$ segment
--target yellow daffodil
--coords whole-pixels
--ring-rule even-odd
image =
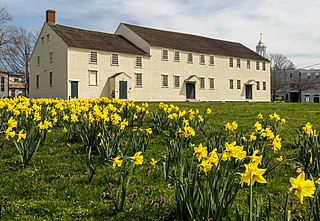
[[[283,161],[283,156],[281,156],[277,158],[275,159],[280,162]]]
[[[313,181],[309,180],[305,180],[305,173],[303,172],[299,174],[297,178],[290,178],[290,182],[292,186],[290,189],[291,192],[295,192],[293,193],[299,198],[301,203],[303,204],[303,197],[313,197],[315,190],[316,189]]]
[[[319,178],[314,182],[319,185],[320,185],[320,178]]]
[[[120,160],[121,156],[118,156],[112,159],[113,161],[113,165],[112,166],[113,168],[120,167],[121,167],[121,166],[123,162],[123,160]]]
[[[206,113],[206,114],[210,115],[212,113],[212,109],[211,108],[207,108]]]
[[[151,158],[150,164],[151,166],[155,166],[155,164],[159,161],[157,161],[153,158]]]
[[[21,129],[17,135],[18,137],[17,142],[18,142],[22,139],[26,139],[26,133],[23,133],[23,129],[22,131]]]
[[[254,185],[255,182],[263,183],[267,183],[267,182],[263,176],[264,172],[265,174],[266,169],[262,169],[258,168],[258,163],[256,162],[254,163],[244,164],[246,170],[242,175],[241,173],[242,178],[240,184],[242,185],[245,183],[250,186],[250,185]],[[252,181],[252,183],[250,183],[250,178]]]
[[[200,143],[198,147],[194,147],[194,153],[197,157],[198,161],[200,162],[202,158],[206,157],[208,153],[207,151],[207,147],[203,147],[202,144],[201,145]]]
[[[207,160],[203,160],[199,166],[200,167],[200,171],[204,171],[207,176],[207,172],[211,170],[213,165]]]
[[[278,134],[274,139],[272,144],[274,151],[279,150],[280,150],[282,145],[281,144],[281,139]]]
[[[143,153],[140,151],[136,153],[134,153],[136,154],[132,157],[127,158],[132,161],[135,165],[142,165],[143,163],[143,156],[141,154]]]
[[[262,159],[262,155],[258,156],[256,156],[259,152],[259,150],[255,150],[252,156],[249,156],[251,164],[252,163],[262,164],[261,163]]]
[[[257,116],[258,119],[263,119],[263,116],[260,112]]]

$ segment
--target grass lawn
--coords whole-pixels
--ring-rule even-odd
[[[116,213],[107,188],[114,175],[111,164],[98,167],[92,181],[88,184],[85,163],[85,152],[83,144],[76,142],[64,142],[62,128],[54,128],[52,132],[48,134],[44,145],[35,153],[30,164],[24,169],[21,165],[19,156],[12,142],[7,142],[0,148],[0,219],[5,220],[172,220],[177,219],[175,207],[175,185],[172,179],[163,180],[163,169],[161,163],[151,168],[148,163],[136,168],[135,174],[132,179],[127,194],[125,209],[123,212]],[[237,121],[239,125],[239,130],[247,131],[252,130],[253,124],[257,121],[256,116],[260,113],[266,116],[275,112],[281,116],[287,118],[287,123],[282,126],[280,133],[283,145],[281,152],[285,159],[275,170],[266,177],[268,183],[254,186],[253,198],[267,203],[269,195],[272,202],[272,220],[278,220],[282,218],[286,194],[290,186],[289,178],[297,176],[296,169],[297,164],[296,160],[297,152],[294,148],[294,142],[297,137],[297,130],[301,130],[302,126],[309,122],[317,129],[319,129],[320,117],[320,104],[312,103],[269,103],[207,102],[205,103],[174,103],[182,109],[199,109],[203,111],[210,107],[213,111],[208,120],[207,125],[223,126],[228,122]],[[144,154],[145,159],[155,158],[160,160],[165,150],[165,143],[161,136],[154,135],[153,139],[148,149]],[[247,215],[247,197],[249,189],[244,187],[240,191],[233,205],[233,212],[237,206],[243,215]],[[292,215],[294,219],[304,220],[308,212],[307,203],[301,205],[297,197],[291,197],[294,210]],[[150,103],[149,112],[156,110],[159,103]]]

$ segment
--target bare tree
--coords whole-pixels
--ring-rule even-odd
[[[0,61],[5,70],[12,73],[21,74],[25,76],[27,93],[28,92],[29,72],[29,63],[32,51],[36,40],[36,36],[35,32],[29,31],[25,29],[21,28],[17,28],[12,31],[10,35],[11,41],[4,45],[0,49]]]
[[[271,62],[271,96],[273,101],[274,99],[277,91],[283,87],[287,82],[286,83],[286,78],[285,76],[286,70],[290,70],[295,68],[293,62],[288,59],[285,55],[281,54],[271,54],[269,55],[269,59]]]
[[[13,29],[12,26],[11,26],[8,24],[12,19],[11,15],[7,12],[5,8],[0,8],[0,48],[4,45],[11,41],[11,33]]]

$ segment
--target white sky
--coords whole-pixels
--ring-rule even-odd
[[[286,55],[298,68],[320,63],[320,0],[266,0],[262,1],[252,0],[128,0],[0,0],[0,8],[6,7],[8,12],[13,16],[13,25],[30,29],[40,29],[45,19],[45,10],[50,9],[55,9],[57,23],[68,26],[113,33],[121,22],[167,30],[195,34],[214,38],[239,42],[254,50],[259,38],[260,33],[263,33],[263,39],[267,47],[267,53],[280,53]],[[313,67],[320,68],[320,64]]]

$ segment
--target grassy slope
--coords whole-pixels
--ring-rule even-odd
[[[36,153],[30,166],[22,169],[19,165],[19,158],[13,146],[2,147],[0,153],[0,192],[1,214],[3,220],[11,220],[15,218],[19,220],[38,220],[59,219],[68,220],[72,219],[87,220],[171,220],[174,216],[174,191],[172,181],[164,182],[162,178],[162,168],[159,164],[151,173],[147,165],[137,168],[137,175],[130,186],[129,194],[138,193],[138,197],[132,197],[126,206],[126,212],[116,214],[112,211],[113,206],[105,192],[109,177],[109,167],[99,168],[91,184],[86,183],[87,177],[85,171],[83,148],[79,143],[68,144],[61,142],[62,132],[56,131],[49,135],[45,145]],[[223,125],[227,122],[236,120],[242,129],[249,129],[255,122],[255,118],[258,113],[269,114],[277,111],[282,117],[288,117],[288,123],[284,126],[281,134],[285,146],[283,151],[287,158],[293,157],[295,152],[290,148],[295,136],[295,131],[308,121],[318,128],[320,117],[320,106],[316,104],[270,103],[176,103],[181,109],[197,108],[205,110],[208,106],[213,109],[213,114],[208,123],[216,125]],[[273,215],[276,220],[281,214],[280,210],[275,209],[276,206],[284,204],[285,193],[290,186],[289,181],[289,176],[296,176],[294,161],[288,161],[277,168],[276,172],[267,177],[268,185],[255,187],[255,197],[266,201],[269,193],[273,202]],[[155,157],[159,159],[164,148],[160,137],[155,142],[145,154],[145,158]],[[236,203],[240,208],[245,209],[247,189],[242,189]],[[304,215],[304,208],[297,203],[297,215]],[[158,103],[151,103],[151,110],[156,107]],[[164,198],[165,202],[160,201]]]

